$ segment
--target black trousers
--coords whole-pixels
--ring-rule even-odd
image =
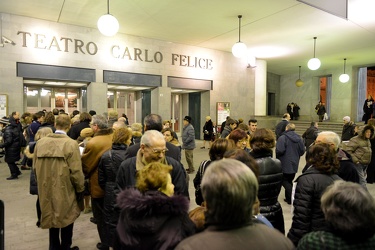
[[[92,209],[93,215],[97,222],[97,228],[98,232],[103,248],[108,247],[109,247],[109,242],[107,228],[105,221],[104,212],[104,198],[91,198]]]
[[[282,185],[285,189],[285,197],[287,201],[287,202],[291,202],[291,197],[293,185],[293,181],[295,177],[295,173],[291,174],[283,173],[283,178]]]
[[[72,244],[73,229],[74,223],[71,224],[63,228],[50,228],[49,231],[49,250],[69,250]],[[61,243],[60,240],[60,233],[61,235]]]
[[[7,163],[10,170],[11,175],[15,177],[16,177],[21,173],[18,167],[15,162],[9,162],[11,163]]]

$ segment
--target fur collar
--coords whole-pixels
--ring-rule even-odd
[[[117,203],[119,207],[123,210],[127,210],[130,216],[135,217],[145,217],[155,215],[177,215],[182,214],[187,212],[189,208],[189,202],[187,198],[181,195],[176,195],[169,197],[162,193],[158,191],[148,191],[143,195],[138,189],[132,188],[123,190],[118,196],[117,199]]]

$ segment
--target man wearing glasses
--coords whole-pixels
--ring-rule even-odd
[[[165,155],[168,150],[166,144],[163,134],[155,130],[148,130],[142,136],[139,149],[136,156],[127,159],[121,164],[117,174],[115,191],[117,192],[129,187],[134,187],[136,183],[136,173],[150,163],[154,162],[158,162],[172,166],[173,168],[171,173],[172,181],[175,187],[173,192],[189,197],[189,195],[186,180],[186,173],[181,163]]]

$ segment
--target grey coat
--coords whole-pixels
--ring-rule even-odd
[[[183,142],[182,149],[186,149],[191,150],[195,148],[196,147],[195,142],[195,132],[194,128],[191,124],[187,124],[189,125],[184,126],[182,133],[182,140]]]

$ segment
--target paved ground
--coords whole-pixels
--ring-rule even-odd
[[[48,249],[48,230],[43,230],[36,227],[36,211],[35,207],[36,197],[29,194],[29,181],[30,171],[22,171],[23,173],[18,180],[8,181],[6,179],[10,174],[6,163],[1,158],[0,169],[0,199],[4,201],[5,205],[5,249],[9,250],[20,249]],[[82,214],[75,223],[74,228],[73,245],[79,246],[81,250],[95,250],[97,242],[99,242],[96,226],[88,220],[93,214]],[[284,213],[285,225],[286,232],[288,232],[291,224],[291,206],[286,204],[283,200],[284,198],[284,191],[282,190],[278,199],[282,205]],[[202,142],[197,140],[197,148],[194,152],[194,162],[197,169],[201,160],[209,159],[208,154],[208,149],[200,149]],[[192,184],[192,180],[196,174],[190,174],[190,184],[189,188],[191,200],[191,208],[196,208],[194,196],[194,188]],[[375,185],[367,185],[372,195],[375,196]],[[304,157],[302,157],[300,163],[300,171],[305,163]],[[183,154],[182,162],[186,167],[186,162]]]

